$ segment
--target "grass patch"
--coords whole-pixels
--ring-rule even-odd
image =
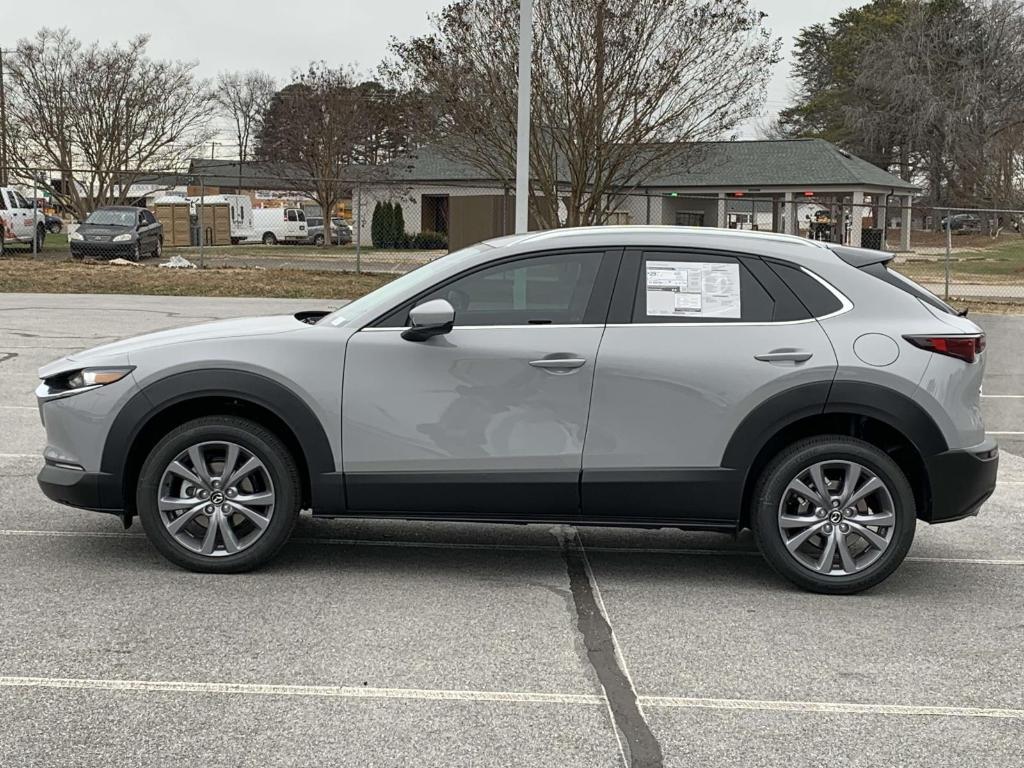
[[[153,295],[335,299],[355,299],[392,280],[394,275],[362,274],[334,270],[266,269],[222,267],[211,267],[204,269],[170,269],[153,266],[114,266],[104,262],[40,261],[4,257],[0,262],[0,292],[69,293],[99,293]]]

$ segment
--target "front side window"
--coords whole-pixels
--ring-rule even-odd
[[[288,210],[286,213],[286,217],[287,221],[292,222],[296,222],[299,220],[296,210]]]
[[[458,279],[419,299],[417,304],[436,299],[447,299],[456,310],[456,326],[571,324],[582,323],[594,287],[601,261],[602,253],[573,253],[532,257],[483,269]]]
[[[774,314],[774,302],[771,296],[743,263],[736,257],[716,255],[644,252],[633,308],[633,323],[686,322],[771,322]]]

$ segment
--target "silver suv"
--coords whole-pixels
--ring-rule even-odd
[[[210,572],[239,572],[266,563],[286,542],[303,507],[318,516],[674,527],[733,533],[749,526],[767,561],[804,589],[848,594],[879,583],[897,567],[911,546],[917,520],[938,523],[974,515],[994,489],[999,452],[984,430],[979,404],[986,340],[978,326],[885,266],[892,255],[785,236],[672,226],[557,230],[492,240],[439,259],[334,312],[225,321],[151,334],[79,353],[43,367],[37,393],[48,437],[39,483],[47,497],[66,504],[118,514],[127,526],[136,515],[156,548],[181,567]]]

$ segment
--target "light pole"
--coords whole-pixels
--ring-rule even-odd
[[[533,0],[520,0],[519,60],[518,65],[518,94],[515,213],[515,233],[524,233],[528,231],[529,172],[531,80],[532,44],[532,10]]]

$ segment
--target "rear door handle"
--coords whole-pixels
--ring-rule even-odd
[[[802,363],[812,358],[813,353],[802,350],[794,349],[779,349],[766,353],[755,355],[756,360],[764,362],[787,362]]]
[[[555,371],[566,371],[581,368],[587,361],[583,358],[545,358],[543,359],[530,361],[529,365],[541,369]]]

